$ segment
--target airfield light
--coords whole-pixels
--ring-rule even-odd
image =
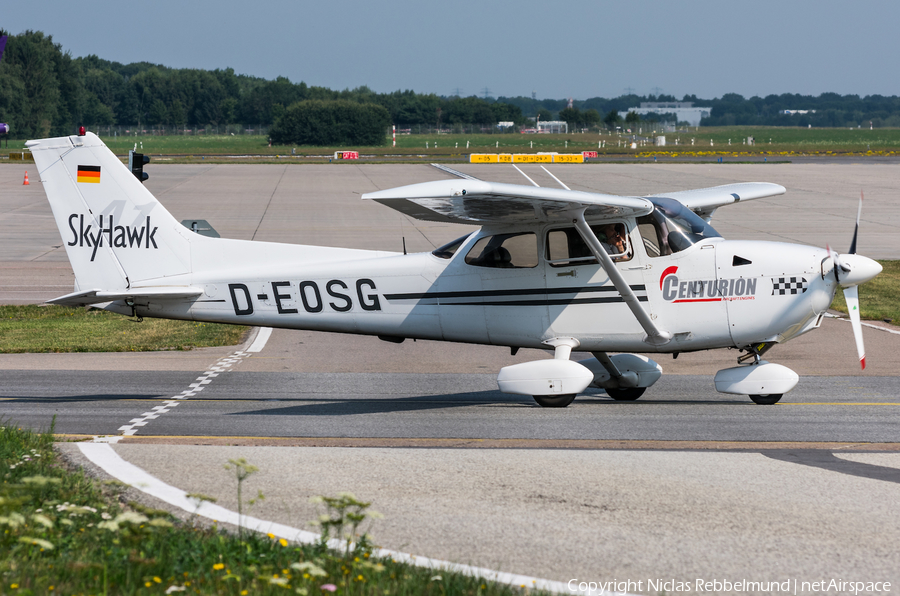
[[[85,136],[86,130],[84,126],[80,126],[78,131],[78,135],[81,136]]]

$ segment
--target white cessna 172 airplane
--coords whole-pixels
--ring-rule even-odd
[[[768,349],[818,327],[839,285],[847,298],[861,364],[865,366],[856,288],[882,271],[875,261],[856,254],[856,234],[848,255],[796,244],[723,239],[708,223],[717,208],[736,202],[783,194],[784,187],[767,183],[742,183],[640,198],[488,182],[465,176],[369,193],[362,196],[421,220],[481,224],[481,228],[429,253],[409,254],[211,238],[194,233],[176,221],[95,134],[28,141],[76,278],[75,292],[49,302],[64,305],[90,305],[127,315],[374,335],[393,342],[412,338],[555,350],[555,358],[510,365],[500,370],[497,383],[503,392],[530,395],[543,407],[564,407],[589,386],[601,387],[616,400],[635,400],[659,379],[663,369],[647,357],[628,353],[676,353],[734,347],[744,352],[736,367],[718,371],[714,383],[719,392],[749,395],[755,403],[774,404],[799,381],[795,371],[760,358]],[[595,356],[577,363],[569,359],[574,348]]]

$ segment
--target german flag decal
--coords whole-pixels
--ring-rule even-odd
[[[82,183],[100,183],[100,178],[101,170],[100,166],[79,165],[77,171],[77,182]]]

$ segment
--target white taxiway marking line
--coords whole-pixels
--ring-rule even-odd
[[[867,327],[897,335],[900,335],[900,331],[895,330],[880,326],[863,322],[861,322],[861,325]],[[833,318],[847,322],[851,322],[849,318],[845,318],[841,316],[832,315],[831,318]]]
[[[197,395],[197,393],[205,389],[219,373],[224,372],[230,367],[254,353],[262,351],[271,335],[272,328],[259,328],[255,339],[246,351],[238,351],[218,361],[188,386],[190,388],[163,402],[163,406],[154,407],[151,411],[143,413],[140,417],[130,420],[128,424],[119,427],[120,434],[115,436],[99,436],[93,438],[95,443],[116,443],[124,436],[130,436],[134,435],[151,420],[158,418],[162,414],[166,413],[181,402]]]
[[[122,459],[109,444],[91,443],[78,443],[79,450],[92,462],[111,476],[145,493],[192,514],[199,515],[215,521],[238,525],[253,530],[300,543],[312,544],[318,541],[319,535],[311,532],[245,515],[239,517],[238,513],[204,501],[198,502],[187,498],[186,492],[163,482],[142,469]],[[562,594],[572,594],[578,591],[569,589],[566,583],[454,563],[386,549],[376,549],[373,554],[378,558],[391,558],[395,561],[437,570],[457,572],[468,576],[484,578],[493,582]],[[334,549],[343,550],[346,544],[342,541],[333,539],[327,544]],[[617,591],[616,596],[631,596],[626,593]]]
[[[263,327],[259,329],[257,336],[248,349],[247,352],[256,353],[260,352],[263,348],[270,337],[273,330],[272,328]]]

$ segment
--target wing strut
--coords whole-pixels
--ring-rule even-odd
[[[671,333],[658,329],[640,303],[638,299],[611,259],[584,218],[585,207],[568,212],[572,215],[576,228],[590,250],[604,269],[615,287],[631,310],[635,317],[646,333],[645,342],[655,346],[663,345],[669,342],[673,337]]]

